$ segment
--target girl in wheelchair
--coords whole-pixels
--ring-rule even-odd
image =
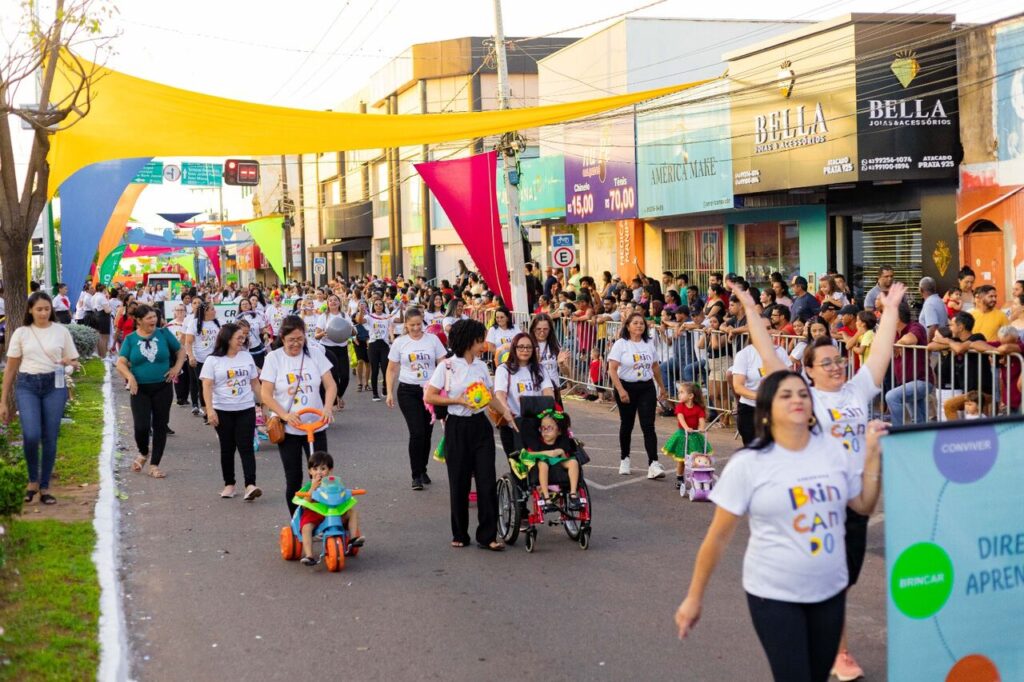
[[[545,409],[537,415],[539,422],[539,438],[532,434],[523,434],[524,448],[520,455],[520,459],[537,464],[539,489],[543,497],[543,512],[557,512],[557,506],[552,502],[549,487],[549,479],[550,467],[557,466],[566,470],[569,480],[570,492],[567,505],[570,510],[578,511],[584,508],[578,494],[578,487],[580,476],[580,464],[574,455],[576,448],[569,434],[571,423],[569,416],[558,407]]]

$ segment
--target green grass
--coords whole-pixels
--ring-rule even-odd
[[[74,374],[76,400],[69,407],[67,414],[75,423],[62,425],[58,442],[58,454],[55,470],[59,485],[77,485],[85,483],[98,483],[98,453],[102,444],[102,437],[105,417],[102,390],[104,374],[103,362],[97,358],[83,362],[84,371]]]
[[[69,523],[47,520],[27,522],[17,520],[7,526],[6,550],[8,562],[0,572],[0,624],[4,628],[0,640],[0,680],[95,680],[99,657],[98,633],[99,591],[97,575],[90,557],[95,543],[95,535],[90,522]]]

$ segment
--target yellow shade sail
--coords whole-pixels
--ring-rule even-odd
[[[708,81],[701,81],[640,92],[584,101],[496,111],[464,113],[387,115],[323,112],[255,104],[187,91],[99,67],[91,90],[92,98],[87,115],[70,127],[55,134],[50,151],[49,193],[51,197],[63,181],[87,165],[107,160],[167,156],[252,156],[309,153],[408,146],[470,139],[575,120],[691,88]],[[69,95],[78,83],[69,53],[61,54],[51,100],[56,103]]]

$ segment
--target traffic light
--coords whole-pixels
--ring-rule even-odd
[[[234,159],[225,160],[223,176],[224,184],[236,186],[255,186],[259,184],[259,162],[254,160]]]

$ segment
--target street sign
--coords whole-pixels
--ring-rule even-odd
[[[169,164],[163,167],[163,179],[169,182],[178,182],[181,177],[181,169],[178,165]]]
[[[144,166],[136,175],[131,182],[134,184],[163,184],[164,163],[160,161],[151,161]]]
[[[326,273],[326,257],[314,257],[313,262],[313,270],[314,274],[322,275]]]
[[[554,248],[552,255],[552,261],[557,267],[564,268],[568,268],[574,265],[576,260],[575,250],[567,247]]]
[[[553,234],[551,237],[551,245],[553,249],[557,249],[563,247],[571,249],[575,249],[575,236],[571,233],[566,234]]]
[[[181,165],[181,184],[185,185],[205,187],[220,187],[222,183],[222,178],[223,168],[222,164],[210,163],[183,162]]]

